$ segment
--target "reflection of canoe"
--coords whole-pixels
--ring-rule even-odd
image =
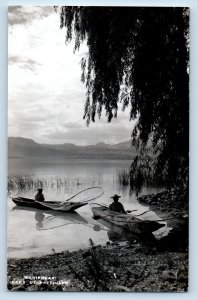
[[[85,218],[74,211],[72,213],[68,212],[57,211],[46,209],[47,210],[42,209],[42,210],[36,208],[28,207],[16,206],[12,209],[15,210],[35,213],[34,217],[36,222],[36,226],[37,230],[48,230],[53,229],[71,224],[81,224],[85,225],[89,223],[88,222]]]
[[[27,211],[35,213],[35,217],[36,221],[40,221],[41,218],[39,216],[44,213],[47,217],[50,217],[54,219],[60,219],[63,221],[67,221],[75,223],[88,223],[88,221],[82,216],[81,215],[74,211],[72,213],[68,212],[65,212],[46,209],[41,210],[36,208],[30,207],[15,206],[14,208],[13,206],[13,210],[23,211]]]
[[[17,198],[12,198],[13,202],[17,205],[20,206],[37,208],[39,209],[46,210],[46,209],[58,211],[71,212],[87,204],[88,203],[76,202],[67,202],[49,201],[39,202],[32,199],[30,199],[22,197],[15,197]]]
[[[153,232],[166,225],[153,221],[145,220],[144,220],[134,215],[128,214],[123,214],[111,211],[107,207],[103,206],[98,206],[100,207],[96,207],[92,208],[93,214],[94,216],[98,218],[99,217],[113,224],[124,228],[124,229],[137,234],[148,233],[149,233]]]

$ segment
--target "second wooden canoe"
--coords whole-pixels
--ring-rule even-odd
[[[150,233],[155,231],[164,226],[166,225],[159,223],[155,221],[143,220],[143,219],[131,214],[123,214],[112,211],[106,207],[104,206],[98,206],[100,207],[96,207],[92,208],[92,210],[94,217],[98,218],[102,218],[115,225],[120,226],[129,231],[138,234]]]

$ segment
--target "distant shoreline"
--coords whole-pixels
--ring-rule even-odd
[[[8,138],[8,158],[23,158],[32,160],[39,159],[50,159],[54,160],[73,159],[97,159],[104,160],[108,159],[111,160],[131,160],[135,158],[137,154],[136,150],[131,146],[131,142],[129,141],[122,143],[112,145],[103,143],[99,143],[95,145],[82,146],[78,146],[73,144],[67,143],[59,145],[39,144],[34,141],[29,139],[19,138]]]
[[[86,161],[84,160],[97,161],[128,161],[130,162],[134,159],[130,158],[126,158],[122,157],[116,158],[102,158],[88,157],[45,157],[47,158],[41,157],[28,157],[12,156],[8,156],[8,160],[11,159],[26,159],[32,161],[46,161],[46,162],[50,160],[50,164],[52,158],[55,160],[53,161],[60,161],[77,160],[81,160]]]
[[[8,156],[8,159],[13,158],[24,158],[26,157],[18,156]]]

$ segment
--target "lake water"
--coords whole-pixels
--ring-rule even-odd
[[[110,240],[113,240],[111,228],[106,224],[92,219],[92,204],[87,205],[80,208],[74,214],[57,212],[23,208],[16,207],[11,198],[18,196],[22,196],[33,199],[36,193],[36,187],[29,190],[11,191],[8,198],[8,257],[25,257],[38,256],[66,250],[75,250],[85,248],[89,246],[89,239],[91,238],[95,244],[104,244]],[[35,179],[38,178],[46,180],[46,185],[43,190],[46,200],[53,200],[62,201],[83,190],[90,187],[97,186],[102,187],[105,192],[101,197],[93,201],[95,203],[102,203],[109,205],[112,201],[111,196],[116,193],[122,196],[120,200],[126,209],[132,210],[136,209],[136,215],[150,209],[146,206],[140,205],[134,195],[130,196],[127,188],[120,187],[117,181],[117,172],[124,169],[125,170],[129,169],[130,161],[120,160],[83,160],[79,159],[59,161],[42,161],[44,160],[31,161],[21,158],[10,158],[8,167],[9,176],[31,176]],[[143,216],[148,219],[160,219],[154,212],[150,211]],[[141,194],[153,193],[157,193],[160,189],[144,189]],[[121,232],[115,232],[117,239],[125,240],[125,237],[121,236]],[[88,193],[92,193],[92,198],[96,194],[94,189]],[[168,231],[167,227],[163,227],[163,234]],[[62,178],[63,185],[60,185],[58,180]],[[161,228],[157,233],[161,235]]]

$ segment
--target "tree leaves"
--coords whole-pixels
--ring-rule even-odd
[[[188,177],[188,172],[181,172],[182,168],[188,171],[189,126],[189,77],[188,72],[189,58],[188,47],[189,35],[188,24],[189,12],[187,8],[159,7],[155,8],[131,7],[90,7],[70,6],[60,8],[60,27],[67,29],[66,40],[75,39],[75,51],[79,48],[81,43],[86,39],[89,51],[88,59],[82,59],[82,82],[86,83],[87,93],[84,116],[88,123],[95,120],[96,114],[100,117],[104,107],[109,122],[118,115],[118,103],[122,101],[123,109],[130,105],[130,119],[139,118],[132,133],[132,143],[143,153],[151,139],[153,150],[155,176],[162,175],[168,185],[180,184],[178,177],[184,176],[186,182]]]

